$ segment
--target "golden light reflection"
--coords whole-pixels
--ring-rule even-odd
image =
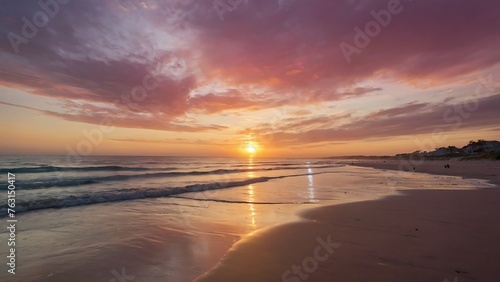
[[[253,162],[253,158],[251,157],[250,156],[247,169],[249,170],[247,174],[247,175],[249,178],[253,178],[255,175],[253,171],[254,166]]]
[[[315,196],[314,185],[313,172],[311,168],[308,168],[308,183],[309,201],[312,202],[316,202]]]
[[[249,185],[248,188],[248,198],[250,213],[251,224],[254,229],[255,229],[256,225],[255,215],[256,216],[254,201],[255,201],[254,185]]]

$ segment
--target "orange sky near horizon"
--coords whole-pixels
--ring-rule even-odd
[[[0,18],[0,61],[0,110],[1,124],[0,155],[133,155],[235,157],[297,157],[304,158],[355,155],[391,155],[418,150],[427,151],[450,145],[461,147],[476,139],[500,140],[500,39],[498,32],[500,5],[498,1],[447,0],[440,4],[429,0],[399,4],[391,9],[386,1],[271,1],[255,0],[226,11],[214,9],[211,1],[111,1],[104,3],[91,0],[66,4],[44,25],[28,36],[23,17],[29,18],[41,8],[35,3],[12,2],[5,5],[6,16]]]

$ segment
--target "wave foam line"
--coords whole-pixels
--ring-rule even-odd
[[[98,193],[86,195],[76,196],[72,195],[64,198],[52,198],[16,203],[16,214],[29,211],[53,208],[62,208],[85,205],[112,202],[153,198],[164,197],[186,193],[195,192],[201,192],[209,190],[223,189],[249,185],[255,183],[266,182],[273,179],[279,179],[317,174],[332,173],[330,172],[317,172],[319,173],[298,174],[273,177],[263,177],[248,179],[240,181],[224,182],[218,182],[206,184],[196,184],[183,187],[166,188],[132,189],[122,189],[111,192]],[[8,207],[6,203],[0,207],[0,217],[6,216]]]
[[[46,165],[35,167],[29,167],[7,168],[1,168],[0,173],[5,173],[9,172],[12,173],[36,173],[59,172],[76,172],[80,171],[84,172],[103,171],[137,171],[160,170],[175,170],[175,168],[151,168],[135,167],[113,166],[98,166],[76,167],[66,167]]]
[[[169,177],[193,176],[204,175],[218,175],[249,172],[262,171],[287,170],[304,169],[308,168],[315,169],[338,167],[342,165],[329,165],[325,166],[295,167],[280,167],[270,168],[248,169],[220,169],[208,171],[171,172],[145,173],[146,174],[118,175],[114,175],[98,177],[87,177],[54,179],[54,178],[35,181],[32,181],[28,183],[19,182],[18,189],[23,190],[28,190],[49,188],[56,187],[67,187],[87,185],[110,181],[123,181],[133,179],[135,179]],[[0,190],[7,190],[7,186],[0,186]]]

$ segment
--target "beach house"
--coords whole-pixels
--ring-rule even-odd
[[[468,145],[463,148],[463,150],[465,153],[470,155],[473,154],[481,153],[486,152],[491,152],[495,151],[500,150],[500,142],[495,140],[496,141],[484,141],[472,142]]]

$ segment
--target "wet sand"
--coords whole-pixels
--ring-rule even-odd
[[[497,281],[500,276],[498,265],[500,261],[500,226],[497,221],[500,210],[500,190],[496,187],[470,190],[406,190],[397,195],[386,197],[382,199],[335,205],[311,209],[301,213],[302,220],[257,231],[235,244],[217,266],[200,277],[196,281],[404,281]],[[415,169],[421,172],[490,180],[498,185],[497,162],[448,162],[452,168],[446,170],[443,163],[436,161],[422,164]],[[398,162],[360,161],[357,165],[397,170]]]

